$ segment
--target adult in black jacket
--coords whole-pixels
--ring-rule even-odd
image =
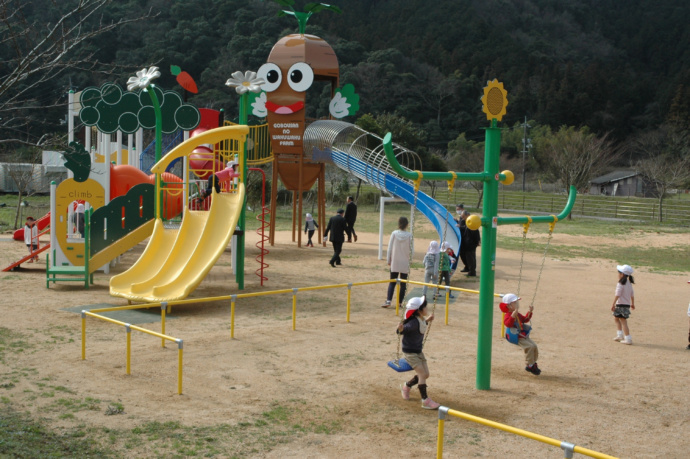
[[[326,246],[326,239],[330,236],[329,240],[330,240],[333,246],[334,253],[329,263],[333,268],[337,265],[341,265],[340,255],[345,238],[344,239],[344,234],[347,230],[347,223],[344,217],[343,218],[344,210],[339,208],[336,215],[330,218],[324,233],[324,246]]]
[[[354,237],[354,241],[357,242],[357,236],[354,227],[356,221],[357,215],[357,206],[354,202],[352,196],[348,196],[345,211],[344,217],[347,223],[346,231],[348,238],[348,242],[352,242],[352,238]]]
[[[468,271],[467,276],[472,277],[476,277],[476,267],[477,263],[476,258],[476,250],[481,242],[481,238],[479,230],[472,230],[465,225],[461,226],[462,235],[461,233],[462,240],[460,250],[462,255],[464,251],[464,260],[467,264]],[[463,211],[461,217],[464,224],[471,213],[467,211]]]

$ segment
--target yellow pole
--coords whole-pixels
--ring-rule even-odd
[[[85,343],[86,337],[86,315],[84,311],[82,311],[81,318],[81,324],[82,328],[81,333],[81,338],[82,356],[82,360],[86,360],[86,341]]]
[[[182,338],[177,340],[178,346],[178,395],[182,395],[182,385],[183,363],[183,342]]]
[[[166,312],[167,304],[168,303],[164,302],[161,305],[161,334],[165,335],[166,331]],[[166,342],[165,338],[161,338],[162,342],[162,347],[165,348],[165,342]]]
[[[237,296],[236,295],[232,295],[231,298],[231,339],[235,338],[234,337],[234,331],[235,311],[236,300]]]
[[[443,457],[444,432],[445,418],[447,408],[442,406],[439,412],[438,426],[437,443],[437,459],[442,459]]]
[[[298,289],[294,287],[293,291],[293,295],[292,314],[292,328],[294,332],[296,329],[296,312],[297,296],[296,296]]]
[[[129,375],[131,374],[130,358],[131,354],[131,331],[130,324],[126,324],[126,334],[127,332],[126,339],[126,374]]]
[[[438,423],[438,427],[437,450],[437,459],[442,459],[443,457],[444,430],[444,426],[445,420],[439,418]]]
[[[446,295],[445,300],[446,316],[449,306],[449,301],[450,291],[448,287],[446,287]],[[446,326],[447,324],[447,315],[446,317]]]
[[[349,323],[350,321],[351,301],[351,293],[352,283],[350,283],[349,285],[348,283],[347,300],[347,307],[346,322]]]
[[[504,323],[505,317],[505,313],[502,313],[501,328],[501,337],[505,337],[505,321]]]
[[[400,294],[401,282],[399,277],[396,282],[396,293],[395,297],[396,301],[396,315],[398,315],[398,311],[400,300]]]

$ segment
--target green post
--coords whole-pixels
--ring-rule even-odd
[[[500,142],[500,130],[497,126],[497,120],[493,119],[490,127],[486,129],[485,138],[485,170],[491,178],[485,181],[483,187],[482,234],[483,232],[481,255],[479,304],[476,388],[480,390],[490,390],[492,347],[492,334],[493,314],[495,261],[497,228],[494,224],[494,219],[497,215],[498,197]]]
[[[155,86],[151,84],[145,89],[151,98],[156,120],[155,133],[155,163],[157,163],[161,160],[162,154],[162,115],[159,101],[155,93]],[[160,196],[162,192],[161,187],[160,174],[156,174],[156,179],[155,188],[156,192],[155,207],[155,218],[161,218],[161,201]]]
[[[238,225],[240,230],[240,234],[237,239],[237,255],[236,259],[237,263],[236,278],[239,290],[244,290],[244,268],[245,246],[245,234],[246,206],[247,193],[245,187],[245,202],[241,203],[241,207],[240,216],[238,220]],[[246,92],[240,96],[240,102],[239,125],[245,125],[248,123],[249,103],[249,93]],[[243,169],[241,173],[246,187],[248,169],[247,164],[247,157],[246,142],[245,140],[242,152],[239,153],[243,155],[242,165]]]

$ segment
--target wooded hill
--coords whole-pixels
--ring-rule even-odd
[[[610,133],[619,142],[638,132],[654,129],[671,118],[690,125],[690,28],[690,7],[678,0],[400,0],[331,0],[343,14],[325,11],[311,17],[306,32],[323,37],[335,50],[340,60],[341,84],[353,83],[361,98],[359,115],[393,113],[403,116],[424,132],[426,144],[442,150],[462,133],[475,140],[482,138],[480,127],[487,125],[479,100],[488,79],[498,78],[508,91],[509,107],[503,125],[512,126],[526,117],[542,125],[587,127],[596,134]],[[99,36],[86,46],[103,65],[115,66],[115,73],[105,74],[74,69],[31,94],[38,106],[65,100],[65,91],[116,80],[123,86],[135,70],[153,64],[162,68],[161,86],[182,91],[168,69],[176,64],[196,78],[200,93],[188,100],[201,107],[224,108],[232,119],[238,98],[223,84],[234,70],[256,70],[266,59],[274,43],[286,33],[297,33],[297,22],[291,17],[275,17],[281,7],[276,2],[255,0],[129,0],[112,2],[103,9],[105,22],[151,10],[158,15],[153,19],[131,23]],[[22,12],[38,28],[72,1],[33,0]],[[57,111],[26,130],[37,137],[47,129],[63,131]],[[326,116],[328,99],[309,107],[308,116]],[[0,57],[6,58],[11,51],[6,41],[0,49]],[[311,92],[321,93],[326,89],[316,86]],[[296,10],[307,2],[297,0]]]

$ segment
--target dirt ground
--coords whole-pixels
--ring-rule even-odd
[[[436,451],[437,411],[421,410],[418,391],[414,388],[411,401],[402,400],[398,385],[412,374],[398,374],[385,365],[396,352],[395,311],[379,308],[385,297],[385,285],[352,287],[351,321],[346,323],[346,288],[298,293],[296,331],[292,331],[291,294],[237,300],[235,339],[230,338],[230,302],[204,302],[174,307],[166,332],[184,340],[184,395],[177,395],[177,346],[169,344],[163,350],[159,339],[132,332],[132,375],[125,375],[125,330],[120,326],[87,319],[87,360],[81,361],[80,315],[64,309],[99,304],[125,305],[123,300],[109,296],[107,275],[96,274],[96,284],[88,291],[75,283],[60,283],[46,290],[44,264],[25,264],[22,271],[0,274],[1,325],[20,340],[0,366],[3,383],[13,377],[17,384],[2,384],[2,399],[59,431],[80,425],[125,430],[153,421],[177,421],[185,426],[246,425],[280,406],[289,424],[302,426],[280,441],[248,439],[252,447],[228,441],[223,456],[254,457],[432,457]],[[497,300],[494,316],[491,390],[475,390],[478,307],[476,295],[462,294],[450,303],[448,325],[444,324],[445,304],[435,306],[436,319],[425,347],[430,366],[429,393],[434,400],[454,409],[615,456],[635,458],[682,458],[690,451],[690,393],[687,388],[690,354],[686,349],[688,329],[687,306],[690,297],[689,274],[658,273],[636,266],[636,307],[630,321],[634,346],[614,343],[615,328],[610,309],[617,278],[614,261],[599,259],[547,259],[536,300],[532,337],[539,344],[541,376],[526,373],[521,350],[501,339]],[[332,247],[297,248],[289,232],[280,232],[268,256],[267,282],[262,288],[255,273],[256,235],[249,235],[245,293],[386,279],[386,262],[377,260],[378,234],[359,234],[359,242],[344,245],[343,266],[333,269],[328,264]],[[559,449],[459,419],[450,419],[445,425],[445,457],[564,457]],[[687,235],[663,236],[631,232],[627,237],[612,239],[555,234],[552,244],[670,246],[687,243]],[[192,297],[201,298],[238,293],[227,251]],[[47,385],[77,398],[101,400],[100,408],[118,402],[125,408],[122,415],[104,416],[103,409],[78,410],[65,417],[42,387]],[[496,257],[496,292],[505,293],[517,289],[520,253],[499,248]],[[532,296],[542,255],[526,253],[522,281],[523,308]],[[25,252],[25,246],[4,236],[0,242],[0,265],[5,266]],[[141,244],[123,256],[114,273],[130,267],[145,246]],[[452,286],[475,289],[480,282],[455,274]],[[128,451],[139,457],[160,455],[144,443]],[[419,266],[429,240],[417,239],[416,261]],[[153,314],[150,321],[138,325],[158,332],[161,322]],[[414,269],[411,280],[423,280],[422,269]],[[519,228],[499,230],[519,234]]]

